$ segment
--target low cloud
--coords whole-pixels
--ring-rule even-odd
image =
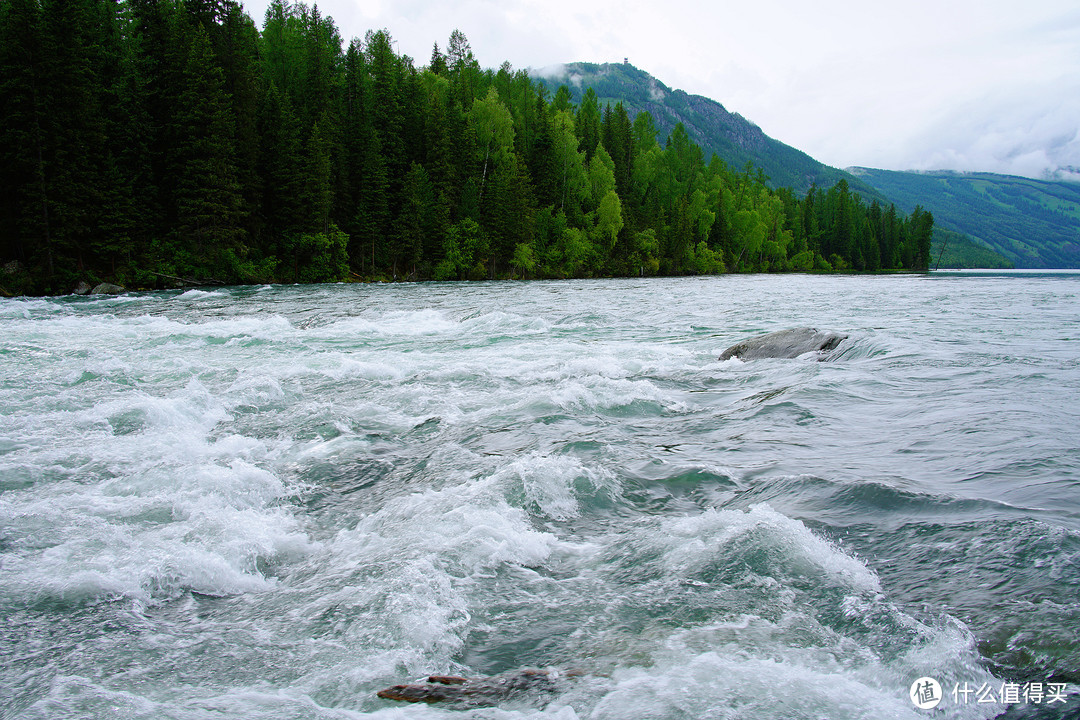
[[[1013,93],[1008,97],[969,103],[913,139],[909,149],[913,169],[981,170],[1036,178],[1053,177],[1075,179],[1080,165],[1080,78],[1048,88],[1031,88]]]
[[[656,102],[660,102],[666,97],[666,93],[661,88],[658,84],[655,78],[650,78],[648,90],[651,98]]]
[[[567,69],[564,63],[559,63],[539,68],[529,68],[528,71],[529,76],[553,80],[557,80],[567,76]]]
[[[530,76],[547,80],[554,82],[572,85],[579,90],[583,87],[583,76],[579,73],[575,72],[571,73],[565,64],[555,64],[539,68],[529,68],[528,72]]]

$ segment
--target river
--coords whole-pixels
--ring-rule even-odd
[[[672,279],[246,287],[103,296],[0,299],[0,714],[5,718],[532,718],[614,720],[677,718],[1076,718],[1080,708],[1080,273],[942,273],[882,276],[730,276]],[[375,691],[435,673],[485,677],[524,668],[550,669],[557,681],[550,692],[497,698],[492,706],[397,704]],[[832,357],[717,361],[724,348],[751,335],[805,324],[850,334]],[[938,707],[922,710],[910,693],[935,679]]]

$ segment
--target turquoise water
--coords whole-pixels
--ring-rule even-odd
[[[804,718],[1067,718],[1080,711],[1080,274],[937,274],[883,277],[753,276],[643,280],[232,288],[110,297],[0,300],[0,713],[6,718]],[[527,667],[572,670],[553,695],[508,699],[494,707],[417,706],[376,699],[378,689],[431,674],[488,675]],[[804,324],[850,333],[834,360],[716,360],[725,347],[750,335]],[[908,688],[924,675],[939,680],[945,699],[932,711],[915,708]],[[1005,687],[1032,690],[1037,682],[1057,695],[1000,703]],[[953,690],[992,689],[985,703]]]

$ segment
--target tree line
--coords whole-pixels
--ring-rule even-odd
[[[453,31],[444,49],[436,44],[425,67],[394,50],[391,34],[382,29],[345,43],[332,19],[305,4],[273,0],[260,29],[234,0],[2,0],[0,17],[0,284],[6,292],[37,294],[69,292],[76,282],[107,279],[131,287],[166,287],[176,283],[324,282],[351,279],[476,279],[824,270],[927,269],[933,217],[919,208],[907,216],[851,193],[845,181],[799,198],[790,189],[773,189],[759,170],[730,168],[715,155],[708,162],[680,124],[663,141],[647,111],[630,118],[621,104],[601,106],[591,90],[575,105],[564,86],[552,95],[523,70],[481,70],[463,33]]]

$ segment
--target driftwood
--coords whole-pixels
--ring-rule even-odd
[[[152,275],[178,281],[185,286],[199,286],[208,285],[221,286],[226,284],[225,282],[215,279],[211,279],[204,281],[200,281],[190,278],[179,277],[157,272],[150,271]]]

